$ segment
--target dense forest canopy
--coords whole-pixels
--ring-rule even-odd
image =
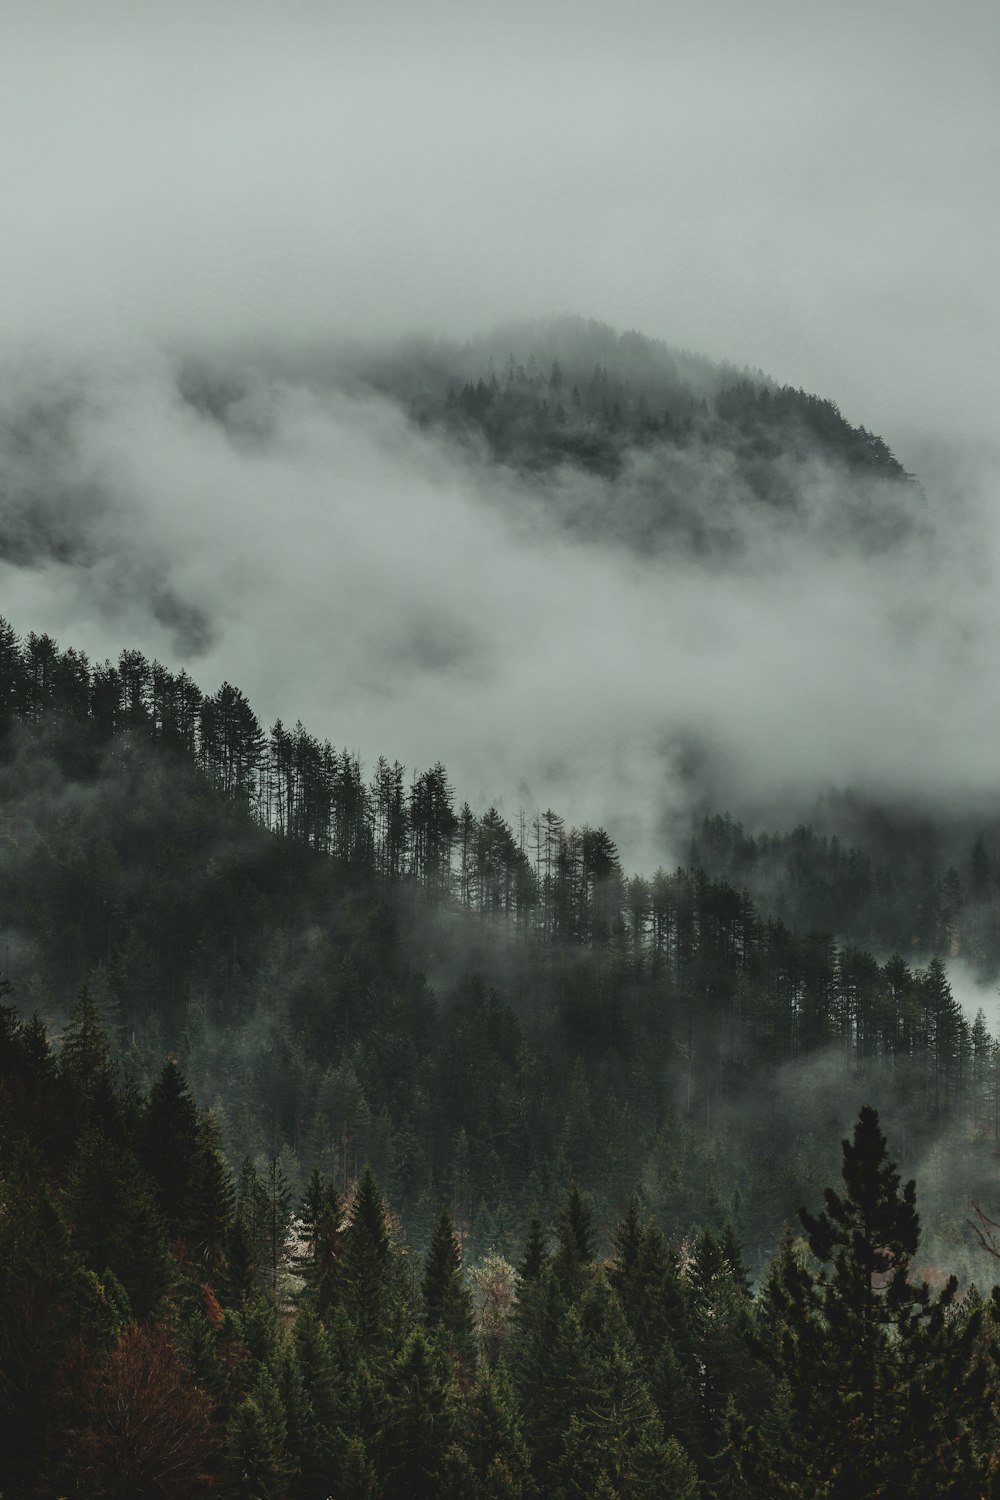
[[[813,1068],[835,1114],[859,1087],[878,1088],[912,1118],[914,1150],[925,1151],[953,1124],[983,1142],[982,1171],[998,1126],[996,1046],[985,1017],[964,1015],[942,962],[959,949],[995,965],[999,939],[991,864],[981,841],[972,850],[968,898],[954,869],[940,870],[916,906],[905,878],[883,892],[888,913],[917,936],[883,959],[815,925],[796,930],[699,865],[627,876],[607,830],[567,826],[555,811],[526,811],[512,824],[493,807],[477,816],[455,790],[442,763],[411,773],[384,756],[370,769],[298,725],[263,730],[247,698],[230,683],[207,696],[191,680],[131,651],[104,665],[3,625],[0,665],[4,719],[4,925],[8,972],[25,1004],[58,1020],[84,983],[98,996],[122,1055],[145,1077],[158,1047],[177,1047],[194,1084],[228,1123],[234,1159],[277,1151],[321,1157],[344,1186],[366,1158],[388,1184],[403,1173],[402,1213],[421,1212],[439,1183],[460,1196],[464,1228],[485,1241],[576,1172],[609,1217],[634,1186],[697,1221],[738,1211],[756,1261],[795,1203],[777,1209],[740,1179],[774,1129],[785,1130]],[[765,861],[773,850],[802,910],[825,891],[826,911],[877,919],[871,860],[804,831],[759,847],[720,818],[700,830],[706,857]],[[684,1135],[696,1157],[736,1132],[708,1178],[676,1180],[659,1154]],[[777,1079],[753,1151],[735,1137]],[[953,1208],[981,1184],[973,1151],[968,1183],[950,1183]],[[793,1132],[812,1131],[817,1101]]]
[[[297,725],[264,731],[244,694],[228,683],[212,695],[132,650],[101,664],[0,624],[0,894],[7,974],[0,1014],[0,1331],[4,1346],[2,1483],[13,1493],[269,1495],[504,1496],[606,1494],[771,1497],[824,1481],[846,1497],[910,1481],[918,1454],[927,1494],[984,1495],[991,1476],[999,1312],[967,1280],[992,1280],[991,1224],[962,1232],[973,1197],[991,1201],[1000,1118],[1000,1050],[981,1013],[969,1024],[937,956],[919,968],[787,927],[696,867],[627,878],[605,830],[567,827],[552,810],[510,823],[459,803],[443,764],[411,775],[385,757],[370,771]],[[931,1195],[931,1236],[925,1234],[871,1109],[864,1107],[843,1150],[843,1197],[828,1188],[826,1213],[802,1215],[804,1240],[781,1228],[833,1173],[836,1129],[861,1097],[881,1100]],[[721,819],[702,837],[747,853],[739,831]],[[962,916],[952,907],[931,939],[948,951]],[[965,1296],[942,1268],[960,1266]]]

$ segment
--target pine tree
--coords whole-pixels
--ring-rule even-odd
[[[992,1419],[992,1402],[984,1399],[986,1365],[975,1356],[978,1319],[959,1329],[948,1324],[956,1289],[954,1277],[937,1297],[910,1276],[910,1262],[920,1239],[913,1181],[902,1188],[874,1110],[865,1105],[843,1152],[844,1193],[826,1189],[826,1211],[816,1216],[800,1213],[818,1269],[814,1271],[786,1250],[778,1277],[768,1285],[780,1329],[774,1365],[788,1397],[788,1421],[750,1456],[766,1492],[780,1497],[811,1493],[841,1500],[889,1495],[966,1497],[979,1494],[986,1480],[982,1447]]]
[[[63,1033],[59,1057],[60,1073],[67,1079],[75,1093],[88,1105],[92,1102],[102,1082],[110,1077],[110,1043],[106,1029],[88,987],[84,986],[80,992]]]
[[[349,1221],[343,1236],[344,1286],[345,1302],[363,1347],[368,1352],[375,1353],[383,1348],[390,1322],[388,1303],[391,1249],[384,1202],[370,1167],[366,1167],[356,1186]]]
[[[194,1261],[206,1277],[214,1284],[225,1273],[227,1244],[235,1210],[235,1197],[232,1182],[223,1157],[219,1125],[211,1111],[206,1110],[199,1116],[196,1147],[192,1166],[188,1197],[187,1219],[184,1230]]]
[[[132,1154],[94,1130],[83,1138],[71,1170],[66,1206],[73,1232],[74,1244],[90,1267],[99,1274],[109,1269],[125,1288],[134,1316],[142,1322],[149,1318],[168,1289],[173,1269],[169,1254],[164,1224],[147,1177]]]
[[[532,1214],[522,1259],[518,1271],[519,1281],[522,1287],[530,1285],[539,1281],[549,1259],[546,1249],[540,1219],[537,1212]]]
[[[231,1494],[251,1500],[285,1500],[293,1470],[287,1451],[287,1423],[285,1410],[275,1381],[267,1369],[263,1368],[259,1372],[252,1389],[240,1404],[230,1422],[227,1437],[227,1478]]]
[[[285,1256],[291,1208],[291,1194],[286,1177],[277,1156],[272,1156],[269,1161],[265,1180],[263,1186],[266,1206],[265,1231],[267,1282],[273,1299],[277,1300],[279,1279],[285,1265]]]
[[[296,1268],[303,1279],[306,1293],[321,1319],[327,1319],[341,1302],[343,1293],[343,1206],[333,1184],[324,1181],[318,1169],[314,1169],[307,1185],[300,1214],[300,1230],[304,1249],[296,1261]]]
[[[591,1210],[574,1179],[571,1184],[566,1203],[559,1215],[557,1223],[558,1247],[552,1263],[553,1272],[565,1296],[571,1301],[579,1299],[584,1289],[587,1268],[593,1263],[594,1245]]]
[[[190,1192],[199,1142],[199,1130],[197,1110],[176,1060],[171,1057],[165,1063],[151,1089],[143,1120],[142,1161],[152,1177],[159,1205],[171,1237],[179,1236],[188,1229],[191,1206]]]
[[[420,1330],[412,1333],[391,1366],[388,1385],[388,1403],[383,1450],[386,1500],[436,1500],[446,1454],[457,1430],[458,1396],[446,1363],[437,1355],[433,1345]]]
[[[422,1287],[425,1322],[429,1330],[438,1334],[444,1347],[457,1358],[466,1373],[473,1368],[475,1360],[471,1296],[463,1278],[461,1259],[450,1213],[444,1209],[436,1222],[425,1266]]]

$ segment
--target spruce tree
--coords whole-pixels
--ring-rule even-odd
[[[80,1100],[89,1107],[102,1081],[110,1075],[110,1044],[106,1028],[88,987],[84,986],[80,992],[63,1033],[59,1056],[60,1071]]]
[[[198,1119],[197,1140],[190,1178],[185,1233],[193,1259],[205,1276],[213,1283],[225,1273],[227,1244],[235,1209],[235,1197],[232,1182],[223,1156],[218,1122],[209,1110],[204,1110]]]
[[[505,1372],[482,1370],[470,1395],[467,1422],[466,1448],[472,1469],[484,1497],[514,1496],[522,1492],[528,1476],[529,1458],[515,1413],[513,1397]]]
[[[530,1220],[528,1232],[521,1263],[517,1270],[521,1287],[536,1283],[540,1278],[549,1260],[539,1216],[535,1211]]]
[[[391,1245],[386,1220],[385,1204],[370,1167],[366,1167],[355,1188],[350,1218],[343,1237],[345,1302],[363,1347],[371,1355],[383,1350],[390,1323],[389,1301]]]
[[[306,1295],[322,1319],[327,1319],[343,1298],[343,1207],[334,1185],[324,1181],[318,1169],[314,1169],[307,1184],[299,1219],[303,1250],[296,1259],[295,1265],[304,1282]]]
[[[475,1352],[471,1296],[463,1278],[461,1259],[450,1213],[444,1209],[436,1222],[426,1260],[422,1285],[424,1316],[428,1330],[437,1333],[444,1347],[456,1357],[466,1372],[474,1368]]]
[[[411,1335],[391,1366],[388,1384],[388,1405],[383,1446],[383,1469],[386,1500],[437,1500],[446,1455],[456,1433],[458,1418],[458,1393],[451,1380],[449,1365],[441,1359],[424,1333],[418,1330]]]
[[[143,1322],[150,1317],[168,1289],[173,1270],[169,1254],[164,1222],[155,1202],[151,1184],[134,1156],[99,1132],[91,1131],[83,1138],[71,1170],[67,1196],[67,1210],[73,1232],[73,1242],[91,1268],[99,1274],[109,1269],[125,1288],[134,1316]]]
[[[574,1179],[571,1184],[565,1205],[559,1215],[557,1223],[558,1247],[552,1263],[553,1271],[565,1296],[571,1301],[579,1299],[585,1286],[587,1268],[593,1263],[594,1245],[591,1210]]]
[[[276,1382],[267,1369],[262,1367],[251,1390],[235,1411],[228,1430],[226,1473],[230,1494],[252,1500],[285,1500],[294,1468],[287,1451],[287,1417]]]
[[[910,1264],[920,1239],[913,1181],[902,1188],[874,1110],[865,1105],[843,1150],[843,1194],[827,1188],[825,1211],[816,1216],[800,1213],[817,1270],[786,1251],[769,1291],[780,1326],[774,1364],[788,1402],[787,1421],[749,1456],[764,1492],[778,1496],[820,1494],[834,1500],[864,1500],[868,1496],[966,1497],[985,1493],[986,1471],[983,1447],[993,1420],[992,1402],[985,1398],[986,1364],[975,1348],[980,1319],[972,1315],[964,1328],[949,1322],[957,1285],[953,1277],[938,1296],[910,1276]]]
[[[171,1236],[181,1236],[189,1227],[191,1205],[191,1188],[199,1142],[199,1130],[197,1109],[175,1058],[170,1057],[165,1063],[151,1089],[143,1121],[142,1160],[153,1180],[160,1208]]]

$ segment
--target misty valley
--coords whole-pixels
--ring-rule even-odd
[[[206,341],[81,374],[38,360],[0,388],[0,1494],[8,1499],[221,1496],[267,1500],[653,1500],[982,1496],[1000,1495],[1000,785],[979,705],[961,706],[993,637],[968,567],[983,523],[974,503],[937,490],[829,399],[583,318],[508,325],[474,339]]]

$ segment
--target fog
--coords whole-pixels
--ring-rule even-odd
[[[456,5],[88,6],[85,12],[43,2],[7,7],[0,80],[6,213],[0,261],[3,552],[0,609],[19,631],[46,631],[99,657],[133,645],[213,688],[225,677],[243,687],[264,721],[295,720],[372,760],[381,752],[419,770],[440,758],[473,806],[546,807],[610,829],[631,868],[680,858],[675,811],[704,803],[753,819],[796,813],[830,785],[899,798],[997,804],[997,457],[989,432],[998,403],[995,161],[995,8],[891,4],[869,8],[607,5],[508,7],[493,17]],[[255,336],[289,349],[422,330],[465,338],[505,319],[569,310],[604,319],[837,398],[849,419],[882,433],[924,486],[911,501],[923,528],[888,551],[835,546],[808,518],[840,504],[839,478],[816,459],[801,527],[749,518],[721,465],[670,477],[699,504],[709,489],[745,544],[727,561],[681,549],[644,556],[557,524],[566,486],[587,487],[592,511],[619,503],[603,481],[556,473],[528,495],[518,477],[411,425],[391,401],[276,376],[252,381],[238,422],[222,425],[180,398],[177,372],[191,353],[232,362]],[[638,456],[621,483],[655,485]]]

